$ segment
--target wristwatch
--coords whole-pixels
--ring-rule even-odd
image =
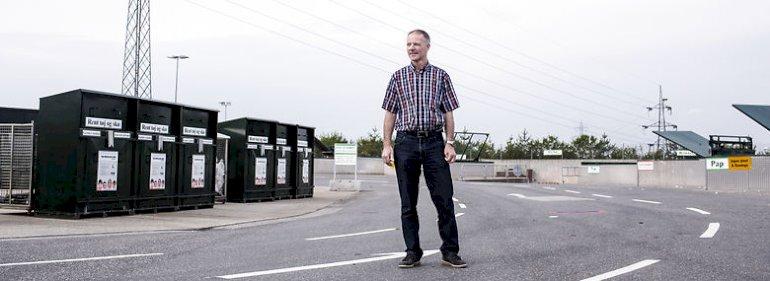
[[[452,146],[454,149],[455,145],[454,143],[456,142],[453,140],[450,140],[446,141],[446,144]]]

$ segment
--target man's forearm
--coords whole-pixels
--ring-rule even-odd
[[[455,126],[454,122],[453,113],[448,111],[445,115],[445,123],[446,139],[449,140],[454,140],[454,134]]]
[[[385,115],[383,127],[383,144],[386,146],[390,146],[392,145],[391,140],[392,140],[392,136],[395,124],[395,114],[391,112],[387,111],[386,110]]]

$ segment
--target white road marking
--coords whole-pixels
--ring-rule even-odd
[[[242,273],[229,275],[217,276],[217,278],[228,279],[234,279],[251,277],[268,275],[300,271],[335,267],[373,262],[386,260],[403,258],[406,253],[400,252],[398,253],[391,253],[375,254],[376,257],[354,260],[343,261],[323,264],[319,264],[304,266],[293,267],[277,269]],[[440,251],[438,250],[429,250],[424,252],[423,257],[436,254]]]
[[[645,267],[656,263],[661,260],[644,260],[634,264],[615,270],[599,275],[589,278],[580,281],[597,281],[604,280],[636,270],[640,269]]]
[[[564,191],[570,193],[579,194],[582,192],[571,190],[564,190]]]
[[[549,190],[556,190],[556,188],[552,187],[545,186],[542,188]]]
[[[117,233],[93,234],[75,234],[71,235],[51,236],[26,237],[12,238],[0,238],[0,242],[17,241],[39,240],[62,239],[70,239],[88,237],[88,238],[95,237],[102,237],[121,236],[136,235],[159,234],[182,233],[188,233],[194,230],[186,231],[145,231],[139,232]]]
[[[592,194],[593,196],[605,198],[613,198],[613,196],[606,195],[600,194]]]
[[[558,216],[552,215],[553,216],[549,216],[549,218],[558,218]]]
[[[459,217],[464,215],[466,213],[457,213],[455,216],[455,217]]]
[[[459,206],[461,208],[465,209],[467,206],[464,204],[460,203]]]
[[[707,229],[700,237],[701,238],[714,238],[712,237],[716,234],[720,227],[720,223],[710,223]]]
[[[520,198],[525,198],[527,197],[521,194],[515,193],[510,193],[512,194],[508,194],[508,196],[514,196]]]
[[[645,200],[637,199],[632,199],[632,201],[644,203],[655,204],[661,204],[661,202]]]
[[[711,213],[697,208],[689,207],[685,209],[689,210],[705,215],[710,215]]]
[[[459,202],[459,200],[457,198],[453,197],[452,196],[452,200],[455,202]]]
[[[517,184],[513,184],[514,187],[523,188],[528,188],[529,186],[530,185]]]
[[[370,231],[356,233],[346,234],[327,236],[319,237],[307,238],[304,240],[308,241],[312,241],[329,239],[342,238],[347,237],[364,235],[373,234],[397,230],[399,228],[387,228],[389,229],[385,229]]]
[[[60,263],[77,262],[86,261],[90,261],[105,260],[114,259],[135,258],[140,257],[159,256],[164,254],[162,253],[152,253],[148,254],[136,254],[124,255],[108,256],[85,258],[66,259],[58,260],[37,261],[29,262],[24,262],[10,263],[0,264],[0,267],[18,266],[25,265],[32,265],[45,264]]]

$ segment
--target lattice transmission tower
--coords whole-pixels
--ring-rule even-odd
[[[143,98],[152,99],[151,72],[150,15],[150,7],[149,0],[129,0],[128,14],[127,16],[123,66],[122,89],[122,94]]]

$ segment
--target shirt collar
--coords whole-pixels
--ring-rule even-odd
[[[409,68],[410,70],[418,74],[420,74],[430,69],[432,66],[429,61],[422,70],[423,71],[418,71],[412,63],[410,61]]]

